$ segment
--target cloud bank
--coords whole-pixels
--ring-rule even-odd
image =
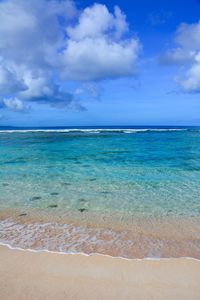
[[[181,66],[181,72],[183,75],[178,76],[177,80],[182,90],[187,93],[200,93],[200,22],[193,24],[188,24],[184,23],[180,25],[176,32],[175,37],[175,42],[177,46],[166,53],[161,59],[164,64],[173,64]]]
[[[29,111],[32,101],[62,108],[66,107],[84,110],[75,92],[69,92],[66,88],[68,81],[89,82],[135,75],[141,46],[138,38],[131,34],[126,17],[117,5],[111,13],[105,5],[97,4],[79,11],[73,1],[66,0],[62,1],[54,0],[6,0],[0,2],[0,18],[1,22],[0,33],[0,106],[16,111]]]

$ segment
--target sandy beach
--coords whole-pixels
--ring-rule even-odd
[[[186,299],[191,300],[200,299],[200,261],[193,259],[182,258],[178,259],[144,260],[129,260],[99,255],[86,256],[79,254],[63,254],[43,252],[37,252],[17,250],[10,249],[5,246],[0,246],[0,300],[9,300],[50,299],[103,299],[171,299],[182,300]]]

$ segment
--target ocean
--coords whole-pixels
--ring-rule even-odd
[[[27,248],[38,250],[60,251],[69,253],[99,253],[130,258],[158,257],[180,257],[184,256],[200,258],[200,128],[190,127],[123,127],[42,128],[38,129],[30,128],[1,128],[0,133],[0,242],[14,247]]]

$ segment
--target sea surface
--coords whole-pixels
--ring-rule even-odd
[[[91,128],[49,128],[42,129],[0,128],[0,242],[16,247],[67,252],[99,253],[132,258],[155,257],[177,257],[184,256],[200,258],[200,128],[169,127],[153,128],[141,127],[121,127]]]

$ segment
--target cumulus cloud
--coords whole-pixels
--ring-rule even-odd
[[[79,19],[77,23],[74,27],[67,27],[67,32],[70,38],[73,40],[79,41],[85,38],[100,38],[111,33],[115,36],[119,38],[126,32],[128,31],[128,26],[125,15],[123,14],[118,6],[114,6],[114,14],[110,13],[105,5],[99,4],[95,4],[92,6],[87,8],[80,13]]]
[[[105,5],[96,4],[81,11],[77,9],[74,2],[69,0],[7,0],[0,2],[0,18],[1,22],[0,31],[0,106],[17,111],[28,111],[31,106],[31,102],[43,103],[61,108],[84,109],[79,100],[76,91],[70,92],[66,90],[66,84],[69,80],[82,81],[86,82],[133,75],[136,69],[140,46],[139,40],[130,34],[129,27],[125,16],[119,7],[115,7],[112,14]]]
[[[181,88],[184,92],[191,93],[200,93],[200,20],[198,23],[192,24],[181,24],[176,32],[175,37],[175,43],[177,46],[170,50],[161,57],[161,62],[165,64],[173,64],[177,65],[182,66],[181,72],[185,74],[181,76],[177,76],[177,80]]]
[[[191,66],[187,71],[184,79],[179,80],[181,86],[185,92],[194,93],[200,93],[200,51],[195,55],[194,60]]]
[[[114,14],[110,13],[105,5],[96,4],[91,7],[87,8],[81,12],[78,22],[73,27],[71,26],[67,27],[67,32],[69,39],[67,40],[66,47],[62,54],[62,62],[66,67],[64,71],[64,77],[68,79],[77,80],[99,80],[107,78],[114,78],[133,75],[136,70],[136,67],[138,56],[140,49],[140,44],[137,38],[127,38],[126,35],[128,32],[128,26],[125,16],[118,7],[114,7]]]
[[[3,102],[3,106],[13,111],[18,112],[16,111],[25,112],[27,111],[31,108],[28,105],[21,100],[17,98],[4,98],[2,104]]]
[[[56,93],[57,85],[52,78],[55,76],[56,68],[56,62],[58,53],[58,49],[64,45],[64,39],[63,32],[65,22],[69,22],[71,18],[75,16],[77,12],[73,2],[69,1],[50,1],[40,0],[33,1],[17,0],[0,2],[0,18],[1,22],[0,31],[0,95],[1,107],[5,107],[12,110],[19,111],[28,111],[27,108],[31,106],[25,103],[33,101],[44,102],[60,106],[61,101],[64,104],[66,98],[66,106],[73,101],[69,100],[69,93]],[[58,21],[62,15],[63,25]]]
[[[26,89],[26,87],[24,83],[18,77],[14,70],[11,69],[2,63],[0,63],[0,94],[1,96],[4,95],[15,93]]]

